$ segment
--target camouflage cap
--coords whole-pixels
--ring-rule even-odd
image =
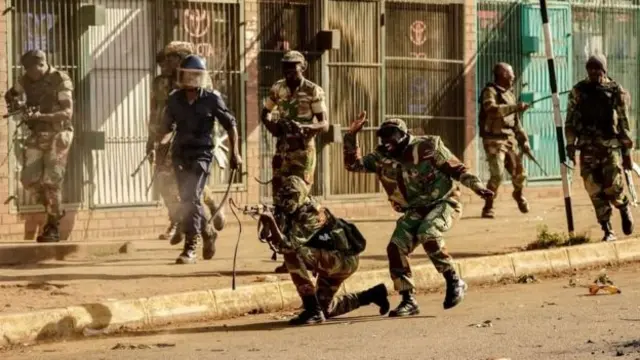
[[[303,204],[309,193],[309,188],[306,182],[301,177],[295,176],[289,176],[284,179],[278,193],[278,197],[281,203],[279,205],[283,208],[285,212],[290,213],[296,210],[299,206]]]
[[[183,41],[173,41],[166,45],[164,50],[165,56],[172,55],[177,55],[184,56],[195,53],[194,45],[192,43]]]
[[[27,67],[35,63],[40,60],[45,60],[46,62],[46,55],[43,51],[39,50],[30,50],[23,54],[20,61],[21,61],[22,66]]]
[[[588,68],[593,66],[598,67],[604,71],[606,74],[607,70],[607,61],[606,57],[602,54],[594,54],[589,57],[586,63],[586,67]]]
[[[380,136],[380,132],[384,129],[389,128],[395,128],[405,133],[408,133],[408,129],[406,123],[402,120],[398,118],[391,118],[383,121],[379,128],[377,132],[378,136]]]
[[[305,63],[305,58],[303,54],[297,51],[292,51],[285,53],[282,59],[283,64],[284,63]]]

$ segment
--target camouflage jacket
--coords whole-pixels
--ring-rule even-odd
[[[60,101],[69,100],[73,100],[73,82],[67,73],[56,69],[52,65],[40,80],[34,81],[25,75],[21,76],[13,87],[13,92],[19,96],[26,95],[26,105],[30,107],[37,106],[40,112],[44,114],[48,114],[55,113],[62,110]],[[53,126],[53,131],[69,130],[73,131],[71,121],[62,121],[64,122],[54,124],[42,122],[34,125],[32,128],[36,131],[52,131],[51,127]]]
[[[284,241],[278,248],[279,253],[295,252],[301,247],[309,247],[322,249],[330,251],[343,249],[347,250],[349,246],[348,240],[343,231],[339,230],[337,226],[329,229],[331,234],[330,237],[315,236],[322,230],[328,230],[324,227],[331,226],[335,223],[334,219],[326,212],[324,207],[311,197],[308,196],[303,204],[292,214],[286,217],[286,225],[284,231]]]
[[[325,94],[324,90],[318,85],[308,80],[303,78],[300,86],[292,93],[286,83],[285,79],[278,80],[270,89],[269,96],[264,100],[264,108],[271,112],[276,112],[277,118],[273,120],[280,122],[282,121],[293,120],[301,124],[309,124],[314,123],[314,114],[326,113]],[[278,138],[276,148],[281,152],[289,150],[311,149],[315,148],[315,142],[311,139],[305,139],[303,144],[297,135],[274,133]]]
[[[575,85],[569,94],[567,112],[565,123],[565,134],[567,145],[573,145],[579,148],[592,145],[613,148],[622,148],[625,155],[633,148],[632,134],[627,113],[628,101],[628,94],[621,86],[607,77],[601,84],[592,85],[587,78]]]
[[[376,173],[394,209],[399,212],[405,212],[409,210],[427,208],[441,201],[449,201],[457,204],[459,200],[459,187],[455,184],[454,180],[475,191],[483,187],[479,178],[469,172],[465,165],[459,161],[443,143],[439,136],[410,136],[409,144],[400,158],[393,158],[388,156],[384,148],[380,146],[374,151],[362,157],[356,138],[353,134],[347,133],[344,137],[343,149],[345,166],[347,170],[353,172]]]
[[[507,139],[515,137],[519,143],[525,143],[529,140],[525,131],[524,131],[520,117],[517,112],[518,108],[516,95],[509,89],[505,89],[493,83],[489,83],[482,91],[481,96],[481,107],[479,117],[480,136],[485,139],[490,140],[494,140]]]
[[[152,83],[151,96],[151,106],[148,127],[149,137],[154,139],[159,132],[163,119],[163,114],[169,94],[172,90],[176,88],[175,82],[171,77],[164,75],[160,75],[155,77]]]

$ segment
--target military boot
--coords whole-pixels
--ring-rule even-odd
[[[388,313],[390,308],[390,304],[388,300],[388,292],[386,286],[383,284],[379,284],[365,291],[358,293],[357,296],[360,306],[365,306],[373,303],[380,307],[379,308],[380,315],[384,315]]]
[[[295,317],[289,320],[289,325],[305,325],[312,324],[321,323],[325,321],[325,317],[316,295],[315,294],[302,297],[303,307],[303,311]]]
[[[521,213],[528,213],[529,211],[529,206],[528,201],[524,198],[522,194],[522,190],[517,190],[512,193],[513,200],[514,199],[515,200]]]
[[[176,230],[173,234],[171,238],[169,238],[171,246],[172,245],[176,245],[183,241],[184,239],[184,234],[182,226],[179,222],[176,225]]]
[[[492,197],[491,199],[487,199],[485,200],[485,204],[482,210],[482,218],[489,218],[491,219],[495,217],[495,214],[493,208],[494,200]]]
[[[443,273],[446,283],[446,290],[445,299],[443,303],[444,310],[449,309],[454,307],[460,303],[463,299],[466,291],[468,287],[466,283],[461,279],[460,279],[455,270],[450,270]]]
[[[630,235],[633,233],[634,229],[634,222],[631,211],[630,210],[629,204],[627,204],[619,208],[620,213],[622,222],[622,229],[624,234],[626,235]]]
[[[177,232],[178,224],[174,222],[172,222],[166,230],[165,233],[159,235],[159,240],[167,240],[172,239],[176,232]]]
[[[604,234],[602,241],[606,242],[610,241],[614,241],[617,240],[615,234],[612,229],[611,223],[608,221],[604,221],[600,222],[602,230],[603,230]]]
[[[211,225],[207,225],[204,229],[205,229],[202,234],[203,242],[203,260],[209,260],[213,258],[216,252],[215,243],[218,235]]]
[[[46,224],[44,225],[42,234],[37,237],[36,241],[41,243],[60,242],[60,236],[58,227],[60,219],[64,216],[64,212],[63,214],[59,216],[48,214],[47,217]]]
[[[185,239],[183,251],[180,255],[176,260],[176,264],[196,264],[196,251],[198,242],[201,241],[202,237],[200,234],[197,234],[192,237],[188,237]]]
[[[406,290],[400,292],[402,299],[400,303],[397,308],[389,312],[389,317],[402,317],[407,316],[416,315],[420,313],[419,306],[415,298],[413,290]]]

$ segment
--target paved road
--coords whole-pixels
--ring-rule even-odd
[[[173,265],[180,250],[180,246],[172,247],[165,241],[141,241],[136,243],[140,251],[133,255],[96,258],[92,261],[54,261],[43,264],[0,268],[0,314],[34,310],[50,307],[58,307],[114,299],[125,299],[212,288],[226,288],[230,286],[233,253],[238,229],[233,227],[234,219],[229,215],[229,227],[220,234],[216,257],[210,261],[202,261],[192,266]],[[518,212],[513,202],[499,202],[497,209],[502,216],[492,220],[478,219],[482,204],[472,203],[465,207],[463,217],[446,236],[447,247],[455,259],[499,253],[510,252],[536,239],[536,227],[545,223],[553,231],[566,231],[564,208],[561,199],[532,199],[532,212],[524,215]],[[243,235],[238,254],[238,284],[252,284],[268,275],[273,275],[273,270],[279,263],[268,260],[271,254],[266,245],[258,242],[255,237],[255,226],[243,226]],[[385,269],[388,265],[385,249],[394,226],[394,221],[373,223],[357,223],[369,242],[361,258],[360,270]],[[575,196],[574,214],[579,231],[589,231],[596,240],[600,235],[591,204],[585,196]],[[413,264],[428,264],[429,260],[422,249],[417,249],[412,258]],[[619,218],[616,212],[613,219],[616,232],[621,235]],[[288,275],[279,275],[283,279],[288,279]]]
[[[93,360],[108,359],[128,360],[185,359],[236,359],[240,360],[263,359],[386,359],[390,360],[415,359],[477,360],[492,359],[532,360],[573,359],[611,359],[620,351],[624,359],[640,359],[640,280],[637,275],[640,265],[608,271],[609,276],[622,290],[622,294],[587,296],[587,288],[569,287],[569,279],[543,279],[538,283],[471,288],[465,303],[447,313],[441,309],[442,294],[420,295],[421,315],[410,318],[393,319],[377,316],[375,308],[366,308],[320,325],[301,328],[287,328],[282,319],[285,314],[267,314],[182,328],[167,329],[152,333],[122,335],[101,339],[91,339],[19,349],[0,354],[1,359]],[[578,274],[578,282],[590,282],[596,277],[597,272]],[[491,327],[469,326],[490,321]]]

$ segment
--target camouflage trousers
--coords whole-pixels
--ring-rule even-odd
[[[330,251],[302,246],[294,252],[288,252],[284,254],[285,264],[298,293],[302,297],[316,294],[316,295],[326,317],[335,317],[357,309],[360,303],[356,294],[348,294],[336,297],[335,295],[344,281],[357,271],[359,264],[359,256],[347,256],[337,251]],[[314,285],[310,270],[318,274],[317,285]]]
[[[496,193],[496,195],[504,177],[505,169],[511,177],[514,192],[522,192],[527,178],[524,169],[522,156],[518,152],[518,148],[515,139],[505,140],[494,140],[484,139],[483,144],[489,167],[490,178],[486,187]]]
[[[608,148],[586,148],[580,150],[580,172],[583,179],[584,185],[594,207],[598,221],[601,222],[609,221],[612,213],[612,205],[618,208],[626,206],[629,202],[628,198],[624,193],[623,176],[622,171],[622,159],[620,150]]]
[[[38,203],[44,205],[49,222],[56,221],[61,215],[62,187],[66,170],[68,156],[74,135],[73,131],[66,130],[59,132],[47,132],[33,133],[25,140],[24,147],[22,168],[20,180],[23,188],[36,198]]]
[[[453,259],[446,250],[443,234],[452,227],[455,215],[461,213],[461,205],[453,200],[438,203],[432,207],[423,211],[415,210],[409,210],[402,217],[398,219],[397,224],[387,248],[388,259],[391,278],[394,283],[394,289],[398,291],[409,291],[415,288],[410,267],[409,256],[419,244],[423,247],[438,272],[442,273],[452,269],[454,264]]]
[[[297,176],[301,178],[307,183],[310,188],[313,184],[316,166],[316,151],[314,147],[306,149],[286,152],[282,151],[277,151],[272,160],[272,171],[273,175],[272,182],[272,195],[274,204],[279,203],[278,192],[282,185],[285,178],[289,176]]]

